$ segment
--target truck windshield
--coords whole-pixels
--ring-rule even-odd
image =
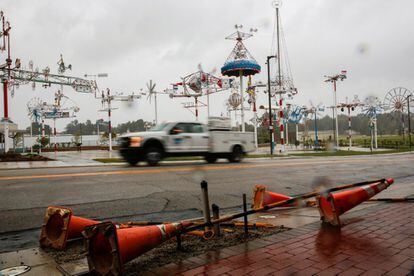
[[[162,123],[160,124],[159,124],[149,129],[151,131],[161,131],[170,124],[166,123]]]

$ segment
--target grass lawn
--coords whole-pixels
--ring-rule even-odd
[[[290,154],[290,156],[299,156],[297,157],[304,156],[351,156],[362,155],[381,154],[385,154],[396,153],[405,152],[409,150],[395,150],[377,151],[373,151],[372,153],[369,151],[354,151],[340,150],[342,151],[337,151],[331,152],[325,151],[315,152],[299,153],[295,154],[295,153]]]

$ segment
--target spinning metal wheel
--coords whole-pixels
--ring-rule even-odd
[[[384,109],[393,112],[399,111],[400,112],[405,112],[407,108],[407,99],[409,95],[412,95],[410,91],[407,89],[402,87],[398,87],[390,90],[386,95],[384,99]]]

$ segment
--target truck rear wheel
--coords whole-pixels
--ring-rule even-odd
[[[161,161],[162,157],[162,151],[160,148],[156,147],[149,147],[146,151],[145,157],[148,164],[148,165],[152,166],[156,166]]]
[[[241,147],[237,145],[233,147],[232,153],[231,153],[229,158],[229,162],[237,163],[241,161],[243,157],[243,152]]]
[[[217,160],[217,156],[216,156],[213,154],[207,154],[205,157],[206,162],[211,164],[216,162]]]

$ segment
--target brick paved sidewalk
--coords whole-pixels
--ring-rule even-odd
[[[342,220],[345,225],[338,231],[331,227],[321,227],[320,223],[313,223],[301,228],[292,230],[239,245],[206,253],[199,256],[190,258],[182,262],[169,264],[146,273],[150,275],[171,275],[175,274],[184,275],[258,275],[409,275],[414,266],[414,205],[410,203],[394,203],[390,204],[381,204],[342,216]]]

